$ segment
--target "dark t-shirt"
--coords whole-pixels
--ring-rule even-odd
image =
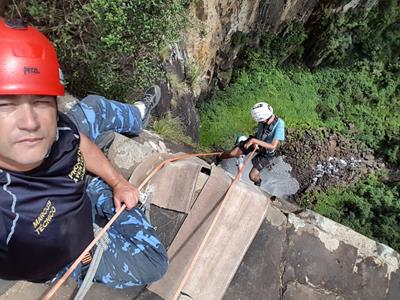
[[[80,140],[78,131],[74,124],[63,114],[59,113],[58,128],[58,138],[52,147],[48,156],[38,168],[24,173],[19,173],[0,169],[0,278],[11,280],[21,279],[35,281],[45,281],[55,276],[57,272],[77,258],[93,238],[91,204],[85,193],[85,169],[83,157],[79,149]]]

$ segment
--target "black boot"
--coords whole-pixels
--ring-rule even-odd
[[[222,162],[222,160],[220,156],[218,156],[220,155],[216,156],[213,162],[214,165],[217,166]]]
[[[142,128],[146,128],[149,123],[151,111],[157,106],[160,100],[161,96],[161,90],[159,86],[157,85],[153,85],[145,91],[145,95],[144,96],[140,101],[141,102],[145,105],[145,114],[142,120]]]
[[[255,185],[260,187],[262,182],[261,178],[259,181],[255,182],[254,181],[254,185]]]

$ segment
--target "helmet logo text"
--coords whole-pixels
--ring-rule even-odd
[[[40,74],[40,72],[38,68],[34,67],[24,67],[24,75],[36,74]]]

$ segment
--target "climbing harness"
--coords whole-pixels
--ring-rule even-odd
[[[93,284],[93,279],[95,275],[101,260],[102,254],[103,256],[104,251],[108,249],[108,244],[110,241],[106,231],[101,237],[97,243],[97,247],[90,264],[90,266],[80,287],[75,297],[74,296],[74,300],[83,300],[85,295]],[[99,235],[101,231],[101,227],[94,223],[93,225],[95,234],[95,237]]]
[[[256,134],[256,138],[260,140],[265,140],[272,132],[275,126],[278,121],[278,117],[276,115],[274,121],[270,124],[260,123],[258,126]]]

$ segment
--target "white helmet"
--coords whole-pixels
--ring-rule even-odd
[[[270,118],[273,114],[273,109],[271,106],[264,102],[259,102],[253,106],[251,110],[251,114],[253,118],[256,122],[263,122]]]

